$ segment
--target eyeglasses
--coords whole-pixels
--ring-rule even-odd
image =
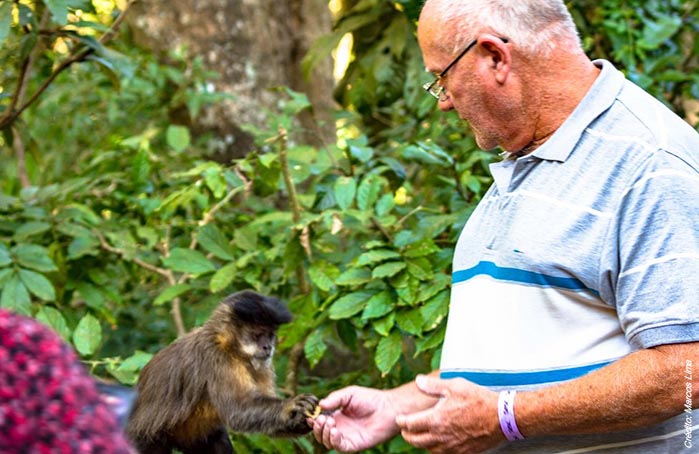
[[[461,58],[472,48],[476,45],[477,39],[466,46],[466,48],[450,63],[447,66],[431,83],[426,83],[423,85],[423,89],[435,98],[442,102],[446,101],[448,98],[444,87],[440,85],[440,81],[452,67],[456,65]],[[501,37],[500,39],[505,43],[508,43],[508,38]]]

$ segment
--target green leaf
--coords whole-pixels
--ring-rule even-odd
[[[331,319],[336,320],[348,318],[362,311],[366,303],[374,294],[374,292],[364,291],[360,291],[346,295],[335,301],[329,309],[329,315]]]
[[[38,33],[35,31],[30,31],[32,32],[23,35],[20,39],[20,49],[19,56],[20,60],[24,60],[31,54],[32,50],[36,48],[38,39]],[[20,5],[20,7],[24,5]]]
[[[117,90],[120,90],[120,79],[129,80],[133,78],[136,68],[136,64],[127,56],[111,48],[105,47],[96,39],[92,37],[81,35],[79,41],[94,49],[96,57],[94,60],[98,63],[100,68],[107,72],[107,75],[115,86]]]
[[[389,335],[382,338],[377,345],[375,356],[375,362],[379,370],[382,374],[383,377],[390,372],[393,367],[398,361],[402,353],[402,340],[400,334],[394,331]]]
[[[2,268],[4,269],[0,269],[0,290],[10,278],[15,275],[15,273],[14,269],[10,268]]]
[[[80,281],[76,286],[78,291],[80,295],[88,306],[94,309],[100,310],[105,308],[105,299],[103,294],[98,287],[90,283],[85,281]]]
[[[450,291],[444,290],[424,304],[420,309],[422,317],[425,322],[424,331],[429,331],[437,327],[447,315],[449,306]]]
[[[143,369],[148,362],[153,358],[153,354],[137,350],[133,355],[125,359],[117,368],[117,370],[125,372],[135,372]]]
[[[368,282],[372,279],[371,275],[371,271],[365,268],[353,268],[348,270],[342,274],[335,280],[335,284],[339,286],[355,286],[364,284]]]
[[[252,226],[247,226],[242,228],[236,229],[234,233],[234,242],[237,247],[246,251],[256,251],[258,248],[257,240],[258,242],[258,233],[259,229]]]
[[[72,240],[68,247],[68,259],[74,260],[87,255],[94,256],[98,256],[100,244],[98,239],[91,235],[89,236],[77,237]]]
[[[451,276],[444,274],[437,274],[434,278],[430,285],[424,285],[420,286],[418,299],[421,301],[426,301],[430,299],[445,289],[448,289],[451,284]]]
[[[390,312],[394,309],[394,298],[392,294],[389,290],[385,290],[375,295],[367,301],[366,307],[362,314],[362,319],[366,320],[376,318],[382,317]]]
[[[157,296],[152,305],[159,306],[171,301],[177,297],[185,293],[193,288],[190,284],[177,284],[167,288]]]
[[[372,326],[376,332],[383,336],[388,336],[395,324],[395,319],[396,315],[395,312],[391,312],[386,316],[377,320],[372,321]]]
[[[374,151],[371,147],[367,147],[360,145],[353,144],[351,141],[348,141],[350,155],[354,158],[362,162],[366,163],[370,161],[374,156]]]
[[[176,248],[171,251],[169,256],[162,259],[165,266],[171,270],[181,272],[193,274],[200,274],[215,271],[216,267],[200,252],[195,250],[182,248]]]
[[[69,219],[76,222],[81,221],[87,224],[95,226],[99,225],[101,222],[101,218],[89,207],[83,204],[73,203],[64,208],[59,215],[59,219]]]
[[[377,202],[381,189],[381,183],[380,179],[373,175],[370,175],[362,181],[358,188],[357,199],[357,205],[360,210],[369,210]]]
[[[4,0],[0,5],[0,46],[8,35],[11,27],[13,6],[13,2],[9,0]]]
[[[397,252],[392,250],[386,249],[375,249],[362,254],[357,260],[357,265],[360,266],[368,265],[389,260],[399,258],[402,256]]]
[[[197,237],[198,242],[202,245],[202,247],[220,259],[229,261],[235,259],[234,251],[224,233],[217,227],[213,224],[207,224],[199,230]]]
[[[305,93],[297,92],[287,87],[283,87],[291,99],[284,104],[284,110],[286,114],[291,115],[295,115],[304,110],[312,106],[306,94]]]
[[[219,199],[223,197],[226,191],[227,187],[227,183],[225,177],[221,168],[215,167],[211,167],[205,170],[204,174],[206,185],[213,193],[215,198]]]
[[[0,267],[4,267],[10,265],[12,262],[12,258],[10,252],[4,244],[0,243]]]
[[[336,201],[340,209],[345,210],[351,208],[357,189],[357,184],[355,179],[351,177],[339,177],[334,184],[334,192]]]
[[[276,163],[278,163],[278,155],[273,153],[266,153],[268,154],[263,154],[258,157],[259,161],[265,168],[269,168],[275,164]]]
[[[434,272],[432,270],[432,263],[424,257],[422,257],[415,259],[406,261],[408,272],[414,277],[420,280],[425,281],[432,280],[434,276]]]
[[[19,276],[22,282],[32,294],[45,301],[55,301],[55,291],[52,283],[43,275],[33,271],[25,269],[19,269]]]
[[[143,188],[147,187],[149,177],[151,170],[151,164],[150,162],[148,146],[145,146],[138,150],[138,151],[131,161],[130,166],[131,179],[136,187]]]
[[[679,30],[682,25],[682,18],[678,16],[674,16],[662,14],[658,14],[658,18],[657,21],[649,20],[644,20],[643,38],[637,43],[642,47],[649,50],[658,48],[662,44],[673,36]]]
[[[237,273],[237,263],[230,263],[216,271],[212,277],[209,285],[211,292],[216,293],[220,291],[225,289],[234,279]]]
[[[189,129],[187,127],[175,125],[171,125],[167,127],[166,136],[166,140],[168,145],[175,151],[179,153],[183,152],[191,143],[191,138]]]
[[[337,46],[342,38],[343,33],[336,33],[332,34],[325,34],[314,40],[309,50],[302,59],[302,68],[305,79],[309,81],[313,67],[322,60],[326,59]]]
[[[95,53],[90,53],[92,54],[87,55],[86,60],[97,63],[99,69],[110,81],[117,91],[121,91],[121,81],[119,75],[118,75],[112,62],[107,59],[102,57]]]
[[[407,265],[405,262],[391,262],[380,265],[373,270],[372,274],[372,278],[377,279],[391,277],[397,274],[401,271],[405,269]]]
[[[27,315],[31,316],[31,301],[29,293],[17,274],[15,272],[5,283],[2,290],[2,295],[0,298],[0,307],[6,308],[21,314]]]
[[[71,332],[62,313],[55,308],[48,306],[42,306],[37,313],[35,317],[37,320],[45,324],[58,333],[66,342],[70,342]]]
[[[376,204],[376,208],[375,209],[377,216],[382,217],[386,215],[395,207],[395,203],[394,198],[392,194],[384,194],[379,200]]]
[[[309,362],[311,368],[315,367],[326,352],[328,348],[321,334],[320,330],[314,330],[308,337],[304,345],[304,353]]]
[[[102,339],[102,330],[99,322],[92,314],[87,314],[79,322],[73,334],[73,343],[80,354],[86,356],[93,354],[101,343]]]
[[[332,289],[335,284],[334,280],[338,277],[339,272],[336,267],[329,263],[324,261],[317,261],[319,262],[314,262],[308,270],[310,279],[316,287],[323,291],[328,292]]]
[[[442,160],[440,156],[436,156],[432,154],[427,150],[425,148],[414,145],[408,145],[403,149],[402,156],[405,160],[413,160],[428,165],[435,165],[443,167],[447,167],[451,164]]]
[[[445,330],[446,326],[442,326],[440,329],[430,333],[423,338],[416,340],[416,351],[414,356],[416,357],[422,352],[440,347],[444,341]]]
[[[407,246],[403,254],[405,257],[412,258],[423,257],[440,251],[440,248],[430,239],[425,239]]]
[[[50,257],[48,249],[38,245],[30,244],[18,244],[13,248],[13,252],[18,262],[21,266],[42,272],[52,272],[58,270],[53,261]]]
[[[396,314],[396,321],[398,325],[403,331],[416,336],[420,336],[423,332],[424,320],[422,314],[419,309],[412,309],[408,310],[402,310]]]
[[[63,26],[67,24],[68,5],[69,1],[67,0],[44,0],[44,2],[49,9],[56,22],[60,25]]]

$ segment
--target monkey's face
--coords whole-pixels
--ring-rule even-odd
[[[273,356],[276,339],[276,329],[262,326],[251,326],[244,329],[240,339],[242,352],[251,358],[263,361],[269,359]]]

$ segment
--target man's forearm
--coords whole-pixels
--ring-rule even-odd
[[[535,391],[517,393],[515,410],[517,423],[522,433],[527,437],[546,435],[607,432],[632,429],[658,423],[684,411],[687,404],[687,391],[691,391],[690,401],[695,409],[699,406],[699,342],[664,346],[635,352],[612,364],[573,381]],[[691,374],[687,374],[687,367],[695,368]]]

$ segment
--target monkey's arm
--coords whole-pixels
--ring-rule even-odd
[[[292,436],[306,434],[311,430],[306,421],[308,415],[312,414],[319,400],[313,395],[303,394],[287,399],[259,395],[220,403],[221,407],[219,413],[224,419],[231,430],[237,432],[260,432],[272,436]]]
[[[234,432],[259,432],[274,436],[285,436],[305,434],[311,430],[306,422],[307,415],[313,413],[319,400],[314,396],[305,394],[282,400],[276,396],[273,371],[267,369],[266,373],[252,374],[245,368],[233,368],[219,369],[216,380],[210,380],[208,384],[208,395],[220,418]]]

